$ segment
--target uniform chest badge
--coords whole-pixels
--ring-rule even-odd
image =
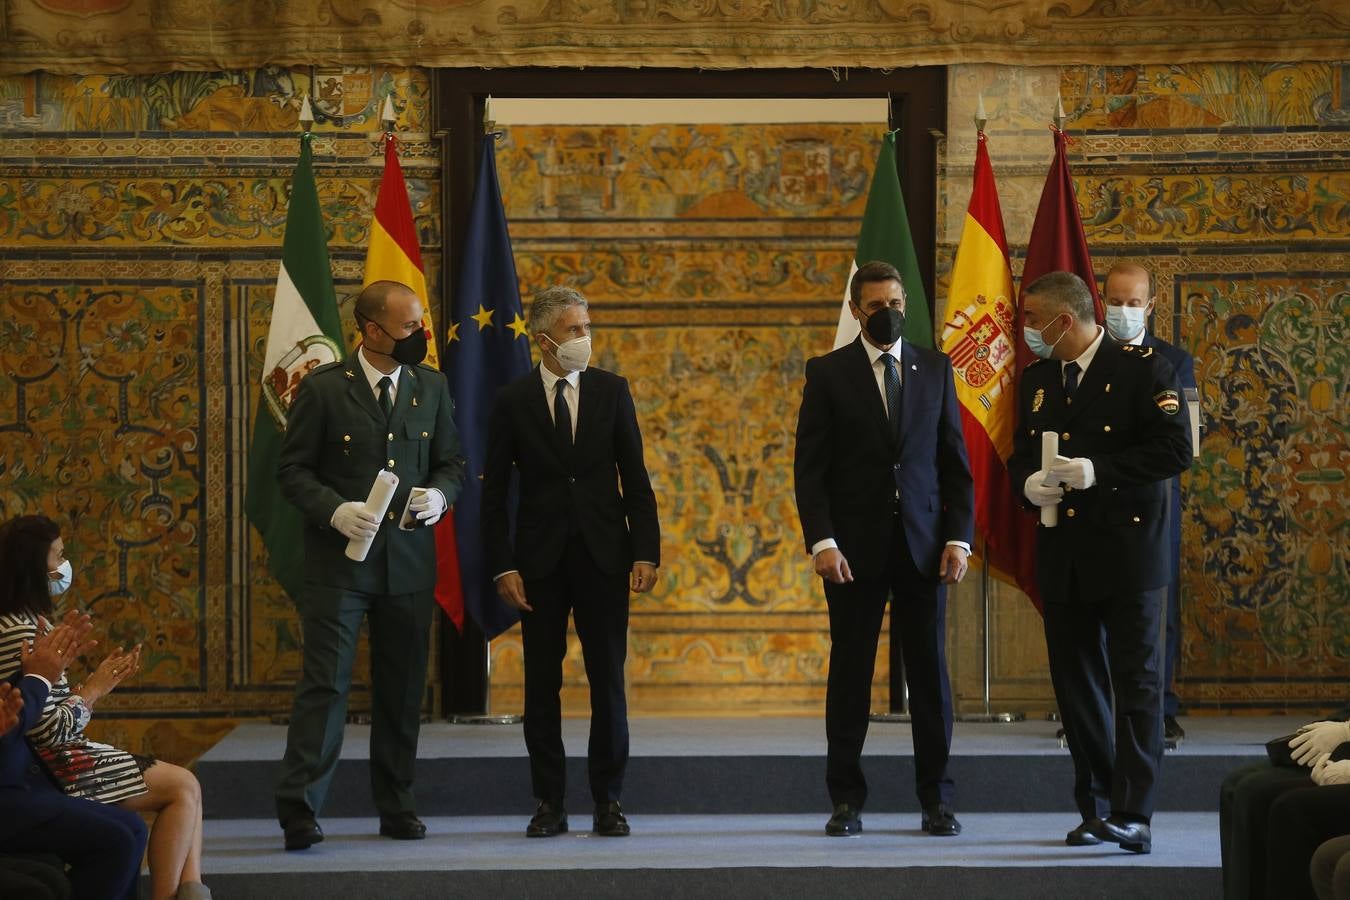
[[[356,378],[354,371],[350,370],[345,370],[343,374],[347,379],[352,380]]]
[[[1039,412],[1044,402],[1045,396],[1045,390],[1042,388],[1036,390],[1033,398],[1032,407],[1032,413]]]
[[[1160,392],[1154,395],[1154,400],[1161,411],[1170,416],[1178,415],[1180,407],[1180,401],[1178,392],[1174,390],[1169,389]]]

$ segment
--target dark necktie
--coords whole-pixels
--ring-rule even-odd
[[[1066,397],[1071,399],[1078,385],[1079,375],[1081,371],[1081,367],[1075,362],[1068,362],[1063,366],[1064,382],[1064,392]]]
[[[392,413],[393,405],[391,396],[392,382],[391,378],[386,376],[379,379],[377,385],[379,390],[378,399],[378,403],[384,414],[387,422]]]
[[[555,383],[554,418],[555,429],[560,440],[565,447],[570,447],[573,443],[573,438],[570,411],[566,401],[566,389],[570,384],[564,379],[560,379]]]
[[[885,366],[884,377],[884,385],[888,419],[893,434],[898,435],[900,426],[900,380],[895,358],[891,354],[887,353],[881,356]]]

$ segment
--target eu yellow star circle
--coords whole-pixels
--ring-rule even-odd
[[[516,313],[513,321],[509,323],[507,327],[511,329],[514,333],[516,338],[521,338],[526,336],[527,328],[526,322],[519,313]]]
[[[478,323],[480,331],[492,325],[492,317],[495,311],[487,309],[480,304],[478,313],[470,317]]]
[[[458,331],[460,323],[454,322],[449,326],[447,337],[447,343],[459,340]]]

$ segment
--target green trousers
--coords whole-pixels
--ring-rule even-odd
[[[372,723],[370,739],[370,779],[375,806],[382,816],[416,811],[412,787],[420,726],[420,710],[425,684],[433,595],[431,591],[398,595],[376,595],[307,583],[298,607],[303,627],[303,673],[296,687],[276,801],[278,818],[283,825],[296,815],[318,816],[340,756],[352,669],[362,619],[368,617],[371,657]]]

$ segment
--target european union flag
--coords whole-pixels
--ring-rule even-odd
[[[468,464],[464,487],[454,507],[455,532],[463,612],[467,612],[489,640],[513,626],[520,614],[497,597],[491,573],[485,570],[480,518],[483,469],[491,405],[498,390],[533,368],[516,271],[497,176],[494,135],[488,133],[484,138],[451,319],[449,338],[442,363],[455,404],[455,420]],[[439,601],[446,576],[454,577],[453,567],[441,566],[442,584],[436,589]],[[458,627],[463,619],[450,612]]]

